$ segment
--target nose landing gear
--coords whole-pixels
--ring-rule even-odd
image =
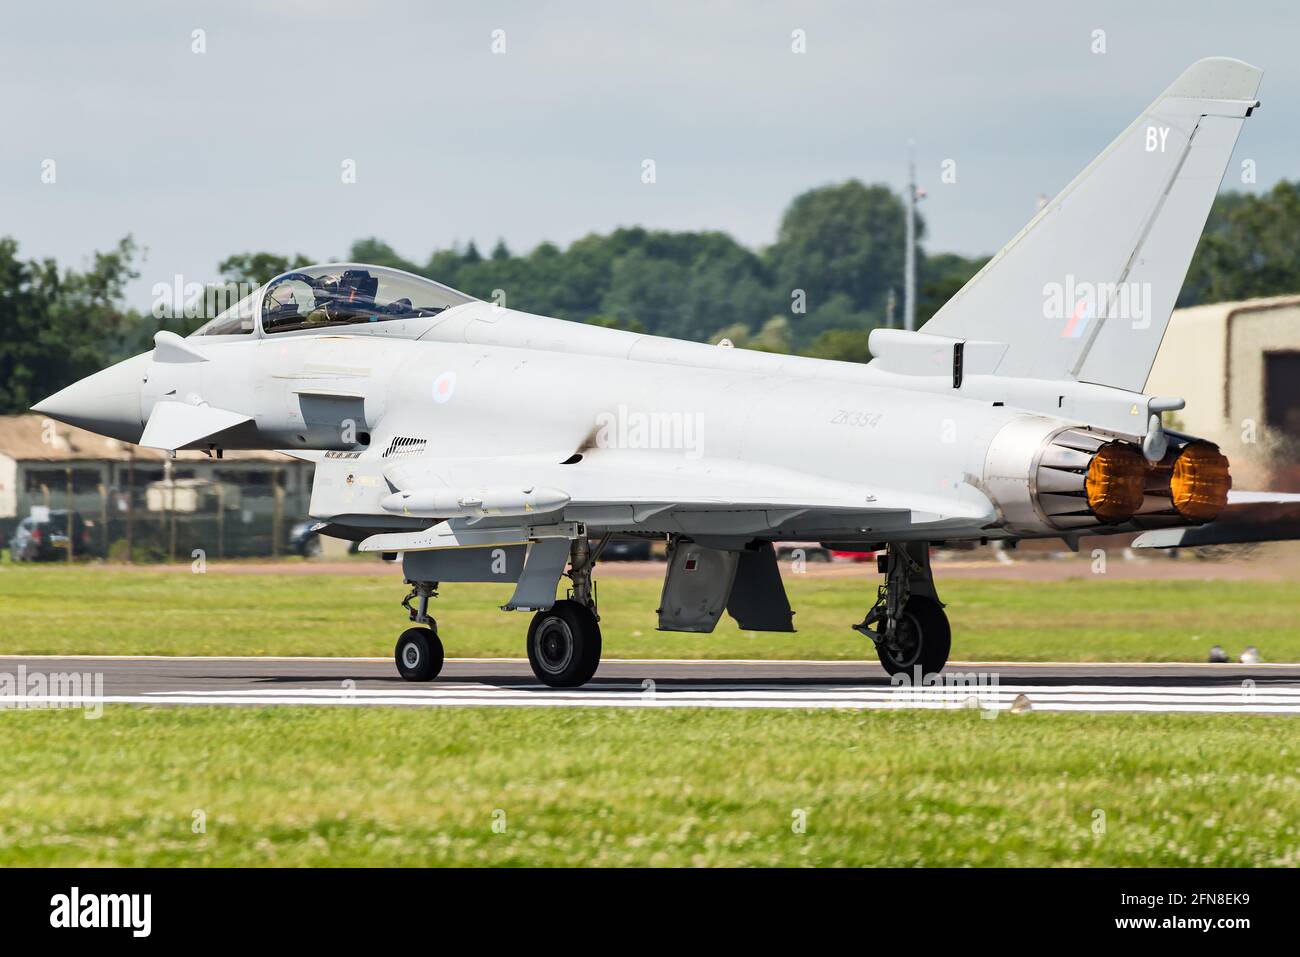
[[[412,585],[412,592],[401,602],[407,610],[411,621],[428,627],[413,627],[404,631],[399,638],[394,653],[397,668],[402,678],[409,681],[430,681],[437,677],[444,663],[444,650],[437,632],[437,622],[427,614],[429,598],[436,596],[436,582],[407,582]],[[418,599],[417,607],[411,607],[411,599]]]

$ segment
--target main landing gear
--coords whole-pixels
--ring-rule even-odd
[[[570,548],[568,576],[573,584],[567,597],[534,614],[527,633],[527,655],[533,671],[539,681],[551,687],[566,688],[581,686],[592,678],[600,662],[602,641],[592,569],[609,536],[602,539],[594,550],[584,535],[572,541]],[[444,655],[435,620],[428,613],[429,599],[436,596],[437,582],[408,582],[413,589],[402,602],[415,626],[401,633],[395,649],[395,660],[400,676],[409,681],[428,681],[437,677],[443,665]]]
[[[527,652],[530,664],[537,678],[548,686],[565,688],[582,686],[593,676],[599,664],[602,642],[598,621],[592,610],[573,600],[559,600],[550,609],[536,612],[528,629]]]
[[[549,609],[538,611],[533,617],[527,635],[527,652],[530,664],[538,680],[551,687],[578,687],[590,680],[599,665],[602,648],[602,639],[596,607],[595,589],[591,574],[595,562],[608,539],[607,534],[593,551],[585,537],[576,538],[571,544],[568,575],[572,583],[568,598],[558,601]]]
[[[886,581],[879,588],[876,602],[863,621],[852,627],[873,640],[881,665],[892,675],[903,673],[925,676],[939,673],[947,663],[951,642],[951,633],[947,617],[935,591],[930,569],[928,543],[887,544],[885,553],[877,558]]]

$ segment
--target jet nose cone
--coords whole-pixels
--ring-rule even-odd
[[[141,386],[149,365],[151,354],[145,353],[116,364],[81,380],[50,396],[33,406],[32,410],[76,427],[129,442],[138,442],[143,432],[141,409]]]

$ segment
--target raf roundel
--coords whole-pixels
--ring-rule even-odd
[[[454,392],[456,383],[456,375],[454,371],[445,371],[435,378],[432,388],[432,396],[434,401],[441,404],[449,401]]]

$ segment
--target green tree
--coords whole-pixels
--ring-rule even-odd
[[[886,186],[878,184],[868,186],[853,180],[839,184],[814,189],[797,196],[784,213],[775,243],[766,252],[777,287],[786,298],[795,288],[806,291],[810,312],[839,293],[845,296],[856,313],[882,313],[887,290],[900,284],[904,262],[905,208],[902,200]],[[923,224],[918,216],[917,239],[923,235]],[[821,331],[810,325],[807,333],[814,335]]]
[[[880,313],[857,308],[847,293],[839,292],[822,301],[815,299],[808,303],[809,309],[806,315],[797,318],[798,342],[803,346],[814,341],[824,333],[833,330],[867,330],[881,323],[882,308]]]
[[[460,276],[463,261],[459,252],[453,249],[447,250],[438,250],[433,253],[424,269],[413,271],[446,285],[468,292],[461,281]]]
[[[682,290],[687,283],[688,272],[684,267],[668,259],[656,258],[643,249],[636,249],[616,260],[611,271],[609,286],[601,300],[600,312],[617,317],[623,323],[638,321],[650,332],[660,335],[678,334],[682,328]]]
[[[259,286],[280,274],[312,264],[313,260],[300,253],[292,256],[287,256],[266,252],[247,252],[227,257],[218,264],[218,271],[225,278],[233,282],[242,283]]]
[[[605,328],[615,329],[637,333],[645,333],[644,327],[636,320],[625,323],[615,317],[600,315],[596,315],[587,320],[589,324]]]
[[[818,358],[865,363],[870,361],[872,357],[868,345],[870,330],[848,329],[833,329],[822,333],[801,354]]]
[[[724,340],[730,341],[734,347],[747,348],[751,335],[751,331],[747,324],[737,323],[722,328],[707,340],[711,344],[717,345]]]
[[[1266,194],[1260,196],[1229,192],[1217,197],[1190,266],[1178,302],[1181,307],[1206,302],[1233,301],[1256,297],[1300,293],[1300,195],[1300,182],[1280,181]]]
[[[752,328],[781,309],[782,304],[771,288],[765,265],[759,257],[723,233],[697,234],[696,248],[689,251],[686,285],[680,291],[680,310],[678,316],[659,333],[693,339],[703,339],[720,325],[742,324]]]
[[[918,272],[918,281],[916,319],[918,327],[930,318],[976,274],[988,260],[988,257],[967,258],[956,254],[946,253],[923,257]]]
[[[416,274],[423,272],[418,265],[398,255],[391,246],[375,237],[370,237],[353,243],[350,250],[349,257],[352,262],[369,264],[399,269]]]
[[[10,237],[0,238],[0,413],[20,414],[45,396],[121,358],[141,329],[153,321],[124,307],[124,286],[139,275],[135,268],[138,249],[129,235],[108,252],[95,252],[89,270],[60,270],[52,259],[24,262],[18,256],[18,243]]]
[[[748,347],[762,351],[787,354],[792,350],[792,337],[789,318],[782,316],[776,316],[764,323],[758,333],[751,337]]]

